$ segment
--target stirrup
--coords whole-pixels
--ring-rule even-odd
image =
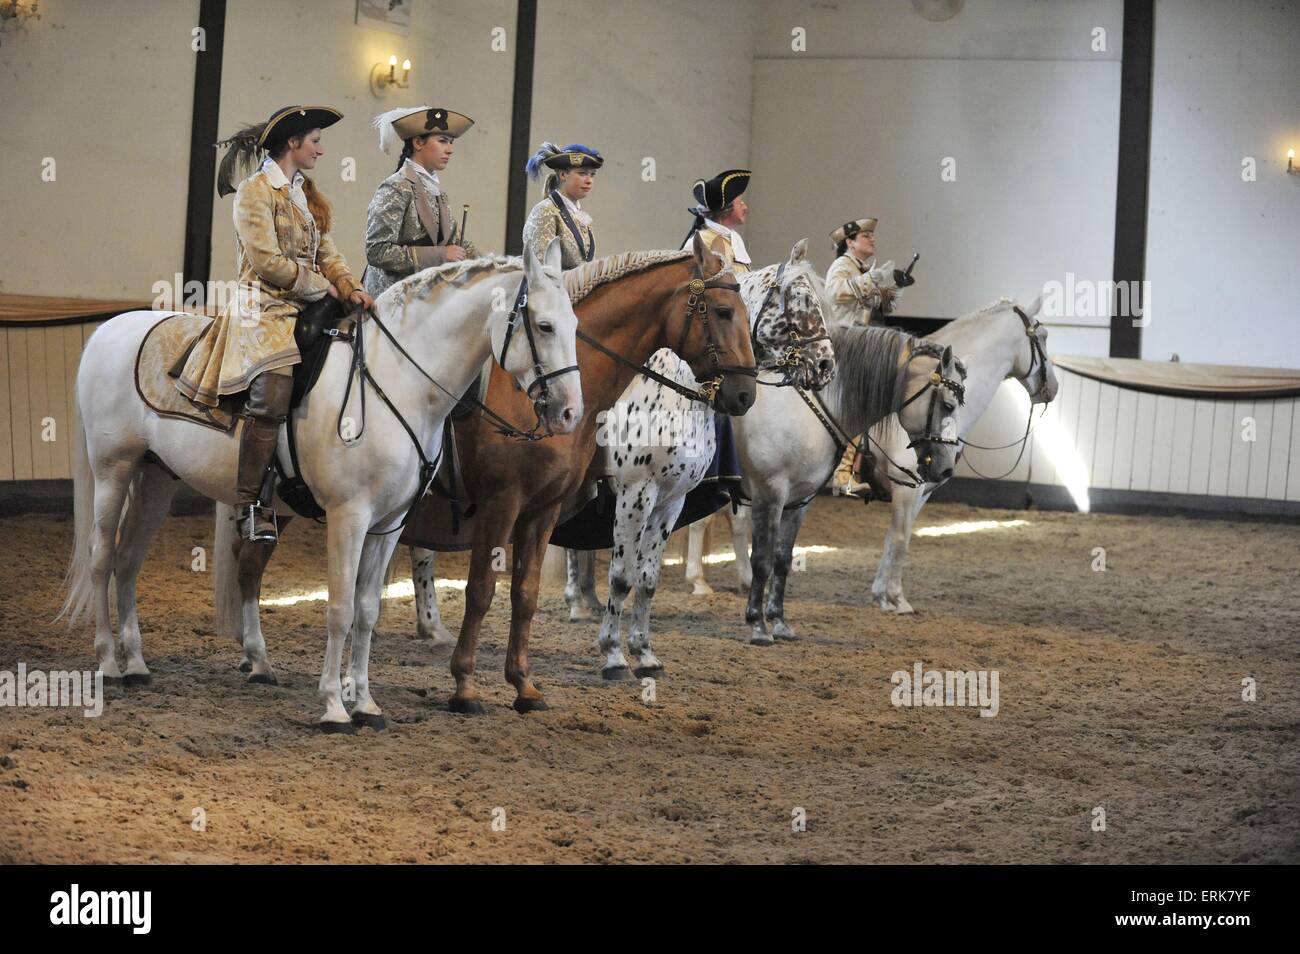
[[[237,533],[240,538],[253,542],[278,542],[278,521],[273,508],[254,503],[245,505],[237,511]],[[259,518],[270,526],[258,529]]]

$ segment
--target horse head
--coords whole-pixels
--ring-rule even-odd
[[[771,266],[745,276],[747,303],[750,307],[754,353],[761,367],[783,372],[784,383],[819,391],[834,377],[836,368],[834,351],[828,336],[825,317],[829,310],[823,282],[807,258],[807,239],[802,239],[793,246],[788,261],[778,266]]]
[[[753,405],[756,395],[756,367],[749,329],[748,313],[735,274],[723,256],[707,248],[697,232],[692,242],[695,276],[671,295],[669,306],[674,312],[666,326],[675,352],[684,360],[712,398],[713,405],[727,415],[742,415]]]
[[[1027,348],[1018,351],[1011,373],[1021,384],[1029,395],[1032,404],[1049,404],[1055,397],[1059,388],[1054,366],[1048,355],[1046,348],[1048,327],[1036,318],[1041,308],[1041,295],[1023,309],[1013,304],[1013,309],[1025,326]]]
[[[539,426],[549,434],[568,434],[574,430],[583,414],[583,400],[576,353],[577,318],[561,278],[561,246],[558,238],[551,241],[542,260],[527,246],[523,255],[523,278],[510,305],[501,297],[501,307],[494,306],[490,322],[493,353],[502,367],[532,399]]]
[[[915,341],[907,358],[903,384],[904,399],[897,418],[911,440],[907,447],[915,449],[919,475],[925,482],[942,483],[952,476],[961,450],[954,414],[965,398],[965,368],[954,355],[950,346],[941,348],[931,343]]]

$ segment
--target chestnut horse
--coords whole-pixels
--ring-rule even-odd
[[[563,273],[579,324],[577,357],[582,385],[584,414],[573,433],[522,444],[500,433],[495,424],[477,414],[456,423],[457,454],[476,513],[464,619],[450,665],[457,687],[448,704],[453,712],[480,714],[484,711],[474,675],[479,632],[496,590],[498,555],[513,542],[510,632],[504,674],[516,690],[515,709],[521,713],[549,708],[531,678],[528,651],[532,619],[536,611],[542,558],[551,533],[564,511],[577,509],[584,479],[595,454],[600,421],[657,349],[673,348],[703,384],[697,393],[727,415],[741,416],[753,405],[756,393],[755,368],[747,313],[735,276],[723,258],[709,250],[697,236],[689,252],[633,252],[596,260]],[[492,372],[488,378],[484,403],[503,418],[515,422],[529,420],[531,401],[509,378]],[[239,576],[259,575],[272,551],[267,547],[243,549]],[[234,573],[227,567],[216,575],[218,608],[228,604]],[[445,502],[430,496],[424,507],[446,507]],[[422,521],[417,513],[407,534]]]

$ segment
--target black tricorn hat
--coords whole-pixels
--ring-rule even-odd
[[[341,112],[330,107],[295,105],[276,110],[264,125],[257,142],[258,147],[264,147],[269,143],[280,142],[317,128],[323,129],[343,119]]]
[[[708,180],[697,180],[693,186],[693,193],[699,208],[712,213],[720,212],[732,203],[747,187],[752,173],[748,170],[732,169],[723,172]]]

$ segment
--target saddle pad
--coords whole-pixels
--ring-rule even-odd
[[[186,351],[211,323],[213,319],[200,315],[178,313],[164,318],[153,326],[142,341],[135,365],[135,382],[138,393],[146,405],[162,416],[184,419],[223,431],[230,431],[236,422],[232,408],[224,403],[215,409],[197,405],[181,394],[169,372]]]

